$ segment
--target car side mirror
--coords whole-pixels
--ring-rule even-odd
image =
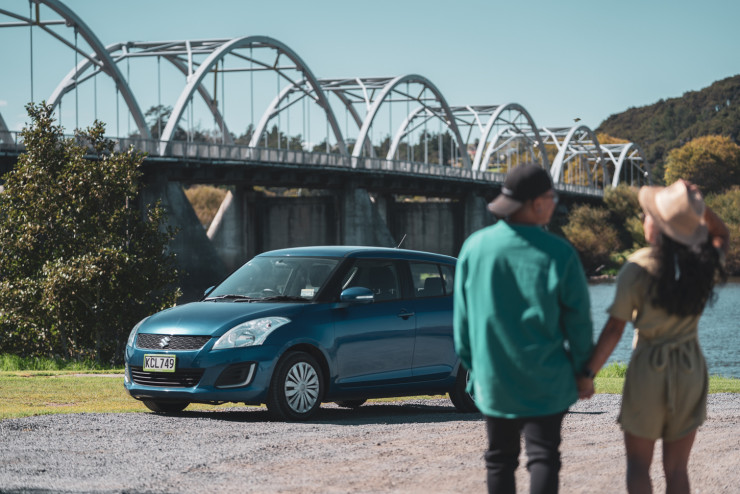
[[[212,286],[208,288],[204,291],[203,297],[205,297],[207,296],[214,290],[215,286]]]
[[[374,302],[374,294],[370,289],[362,287],[350,287],[341,292],[339,301],[356,304],[366,304]]]

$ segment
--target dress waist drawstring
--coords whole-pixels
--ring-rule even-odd
[[[645,350],[649,352],[649,359],[651,367],[657,372],[664,372],[666,381],[668,410],[672,413],[675,409],[675,401],[676,375],[672,372],[665,372],[669,365],[669,361],[677,359],[676,365],[679,365],[682,371],[686,373],[691,373],[694,369],[693,360],[691,356],[692,347],[686,344],[697,340],[697,333],[693,332],[678,338],[673,338],[665,340],[651,341],[643,339],[638,340],[638,345],[643,346],[648,346]]]

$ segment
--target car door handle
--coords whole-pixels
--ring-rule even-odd
[[[413,312],[409,312],[403,311],[399,313],[398,316],[399,317],[403,319],[407,319],[410,317],[415,316],[415,313]]]

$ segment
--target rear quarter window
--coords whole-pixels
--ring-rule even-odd
[[[413,287],[416,297],[421,298],[438,297],[452,294],[454,283],[454,268],[450,266],[435,263],[419,262],[410,262],[409,265],[412,277]]]

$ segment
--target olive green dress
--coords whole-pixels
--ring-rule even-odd
[[[608,311],[611,316],[634,323],[635,330],[633,350],[626,376],[621,410],[618,420],[623,430],[635,436],[651,439],[676,440],[693,431],[705,421],[708,386],[708,378],[705,360],[698,341],[698,324],[700,315],[681,317],[669,314],[663,309],[651,305],[649,292],[650,274],[657,269],[656,261],[650,256],[651,248],[645,248],[634,253],[618,274],[615,299]]]

